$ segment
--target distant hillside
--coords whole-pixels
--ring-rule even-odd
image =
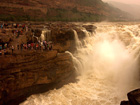
[[[10,20],[15,21],[55,21],[93,21],[112,20],[124,20],[127,14],[123,12],[118,9],[111,7],[107,4],[102,2],[101,0],[0,0],[0,20],[4,20],[6,21]]]
[[[140,19],[140,5],[128,4],[121,3],[119,2],[109,1],[108,3],[113,6],[118,8],[123,11],[127,12],[132,15],[132,18],[135,19]]]

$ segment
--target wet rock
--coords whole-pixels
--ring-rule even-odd
[[[87,37],[86,33],[84,32],[82,28],[84,27],[79,27],[75,25],[68,26],[70,25],[67,24],[61,25],[63,24],[58,24],[60,25],[56,25],[58,26],[54,28],[54,26],[52,30],[51,28],[51,39],[54,44],[54,48],[57,50],[59,51],[57,52],[63,52],[67,50],[72,52],[76,49],[75,46],[76,45],[75,40],[75,34],[74,32],[75,30],[79,39],[79,40],[83,40],[86,36]],[[88,25],[90,26],[85,26],[88,30],[92,30],[92,32],[95,31],[96,27],[95,29],[95,26],[91,25],[92,26]]]
[[[53,29],[51,32],[51,37],[52,41],[56,43],[60,43],[64,45],[66,44],[66,41],[70,40],[74,40],[74,34],[73,30],[67,29],[60,29],[56,28],[58,29]]]
[[[57,88],[73,80],[74,80],[75,69],[74,68],[71,56],[69,54],[63,53],[57,54],[57,51],[51,51],[47,52],[32,52],[24,53],[20,55],[15,55],[17,56],[13,57],[9,55],[8,57],[9,61],[6,60],[8,58],[0,58],[4,61],[8,61],[3,64],[6,66],[1,66],[0,64],[0,93],[0,104],[3,105],[7,104],[11,105],[11,102],[19,101],[20,99],[20,103],[22,101],[28,96],[32,94],[37,93],[44,92],[50,89]],[[14,105],[16,105],[15,102]]]
[[[34,34],[36,37],[40,37],[41,36],[42,30],[40,29],[36,29],[34,30]]]
[[[10,55],[5,56],[7,57],[0,56],[1,57],[0,64],[0,105],[17,105],[27,97],[33,94],[44,92],[54,88],[58,88],[70,82],[74,82],[75,80],[75,75],[76,77],[75,71],[71,57],[69,54],[63,53],[66,51],[71,51],[71,52],[75,51],[75,37],[73,29],[74,31],[75,29],[78,34],[78,36],[80,40],[84,39],[86,36],[84,32],[74,24],[60,23],[48,23],[46,27],[47,27],[47,29],[51,30],[51,34],[50,41],[52,41],[53,45],[53,50],[51,51],[43,51],[45,52],[37,51],[25,51],[24,53],[20,52],[19,54],[15,54],[14,56]],[[37,24],[32,23],[33,25],[30,25],[29,28],[30,31],[23,33],[23,35],[16,39],[15,42],[8,36],[4,37],[7,34],[3,33],[1,40],[4,42],[8,42],[17,44],[16,42],[22,43],[33,42],[37,42],[37,37],[40,37],[41,33],[42,30],[44,26],[39,23]],[[94,27],[87,27],[87,28],[90,32],[90,28],[94,29],[92,28]],[[36,29],[34,31],[30,30],[32,29]],[[9,30],[5,33],[10,32]]]
[[[86,34],[79,28],[75,28],[76,31],[78,35],[78,38],[81,40],[85,38],[86,36]]]
[[[55,29],[51,31],[51,39],[53,43],[53,48],[57,50],[59,52],[70,51],[74,50],[75,43],[74,42],[74,33],[72,29]]]
[[[135,90],[131,92],[127,93],[129,94],[127,95],[130,103],[130,105],[140,105],[140,89],[136,89],[138,90]]]
[[[38,37],[36,37],[42,35],[39,33],[35,34],[38,36],[34,36],[33,33],[34,32],[30,32],[30,31],[26,33],[26,39],[27,41],[25,42],[32,43],[32,42],[37,43],[38,41]]]
[[[32,39],[33,41],[33,36],[32,31],[31,33],[30,31],[26,33],[27,42],[31,43],[32,41],[33,43]]]
[[[0,34],[0,43],[9,43],[13,40],[12,35]]]
[[[128,101],[123,101],[122,100],[121,105],[140,105],[140,89],[135,89],[137,90],[134,90],[128,93],[127,96],[128,97]]]
[[[95,32],[95,30],[97,27],[93,25],[83,25],[83,26],[87,31],[91,32]]]
[[[129,101],[122,101],[120,105],[130,105]]]

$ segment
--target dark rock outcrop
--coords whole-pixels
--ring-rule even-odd
[[[140,105],[140,89],[135,89],[137,90],[134,90],[130,92],[127,94],[128,98],[128,101],[123,101],[122,100],[121,105]]]
[[[97,27],[93,25],[83,25],[83,26],[87,31],[91,32],[95,32],[95,30]]]
[[[14,20],[23,21],[65,21],[89,21],[100,21],[108,19],[112,20],[119,19],[120,16],[127,19],[126,17],[126,13],[123,12],[118,9],[112,7],[101,1],[103,0],[10,0],[12,1],[6,0],[0,0],[0,16],[1,14],[0,20],[7,21],[16,21]]]
[[[130,101],[122,101],[120,105],[130,105],[129,102]]]
[[[67,29],[54,29],[50,32],[52,32],[51,35],[51,39],[54,44],[53,48],[59,52],[63,52],[67,50],[68,51],[74,51],[75,46],[74,39],[74,34],[73,30]]]
[[[57,88],[65,84],[65,83],[72,82],[74,79],[74,69],[72,60],[70,55],[64,53],[58,54],[57,51],[51,51],[49,52],[31,52],[20,54],[20,55],[1,57],[0,68],[1,68],[0,75],[0,105],[4,105],[7,104],[11,105],[11,104],[13,101],[10,100],[14,100],[14,102],[13,104],[16,105],[15,102],[19,103],[19,102],[23,101],[26,97],[34,93],[37,93],[44,92],[50,89]]]
[[[98,28],[93,25],[83,25],[82,27],[76,26],[78,25],[70,24],[68,27],[68,24],[61,24],[63,23],[60,24],[56,27],[51,29],[51,40],[52,40],[54,44],[54,48],[59,52],[63,52],[67,50],[73,52],[74,52],[75,48],[76,50],[75,45],[75,41],[74,41],[75,39],[74,30],[76,31],[79,39],[82,40],[86,37],[86,33],[82,30],[83,28],[83,26],[86,30],[87,31],[91,33],[95,32],[95,29]]]
[[[42,30],[40,29],[36,29],[34,30],[35,36],[40,37],[42,32]]]
[[[140,105],[140,89],[138,89],[133,91],[129,93],[128,92],[128,96],[127,94],[130,104],[131,105]]]
[[[21,102],[25,100],[30,95],[38,93],[45,92],[51,89],[56,88],[62,87],[63,85],[71,82],[75,82],[75,77],[76,75],[71,56],[63,52],[68,51],[74,52],[76,48],[75,47],[75,36],[74,29],[78,34],[78,36],[80,40],[82,40],[86,37],[85,33],[81,30],[83,27],[78,27],[77,25],[70,23],[69,24],[59,22],[61,23],[31,23],[31,25],[27,25],[29,29],[29,31],[24,31],[22,35],[20,35],[17,39],[12,33],[12,27],[8,29],[6,33],[5,33],[1,36],[2,40],[5,37],[9,40],[3,40],[5,42],[9,43],[8,47],[12,45],[16,47],[17,45],[22,43],[26,44],[27,43],[38,42],[37,40],[41,35],[41,29],[46,29],[51,31],[51,33],[49,37],[49,41],[52,42],[53,46],[53,50],[49,51],[35,50],[25,50],[21,51],[15,49],[14,54],[12,55],[0,56],[0,105],[17,105]],[[94,28],[93,27],[87,26],[85,27],[90,27],[89,31]],[[12,34],[12,35],[8,36],[8,34]],[[10,40],[7,38],[13,38]],[[44,27],[42,26],[46,27],[48,28],[42,28]],[[34,29],[33,31],[31,30]]]

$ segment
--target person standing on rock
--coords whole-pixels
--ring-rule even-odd
[[[21,48],[21,52],[23,48],[23,43],[22,42],[20,46]]]
[[[0,50],[0,55],[2,55],[2,50]]]
[[[47,50],[49,50],[49,43],[47,43]]]
[[[26,32],[28,32],[28,26],[26,26]]]
[[[43,51],[45,51],[45,45],[43,45]]]
[[[31,44],[28,44],[28,50],[31,50]]]
[[[3,29],[3,23],[1,26],[1,29]]]
[[[38,50],[39,46],[37,42],[36,45],[36,50]]]
[[[31,43],[31,49],[33,50],[34,45],[35,44]]]
[[[22,25],[23,31],[25,28],[25,24]]]
[[[2,55],[2,45],[0,45],[0,55]]]
[[[17,48],[19,51],[19,45],[18,43]]]
[[[14,48],[13,44],[12,47],[12,53],[13,55]]]
[[[52,50],[52,42],[49,47],[49,50]]]
[[[7,49],[7,43],[4,44],[4,49]]]
[[[0,50],[2,50],[2,45],[0,45]]]
[[[16,38],[18,38],[20,34],[20,31],[16,32],[18,33]]]

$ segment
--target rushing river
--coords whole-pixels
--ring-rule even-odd
[[[65,52],[71,54],[73,61],[75,65],[76,71],[80,76],[77,77],[79,81],[76,83],[72,83],[68,84],[57,90],[52,90],[43,94],[35,95],[30,96],[26,101],[20,105],[120,105],[120,101],[127,99],[127,92],[128,92],[139,87],[139,78],[138,63],[140,51],[140,24],[136,23],[96,23],[93,25],[97,26],[96,33],[91,33],[87,32],[83,27],[82,31],[86,33],[86,37],[81,43],[75,30],[75,40],[77,44],[77,52],[73,55],[69,52]]]

